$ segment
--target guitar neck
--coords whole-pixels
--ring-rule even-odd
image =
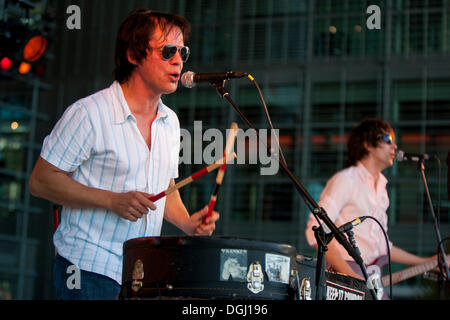
[[[419,265],[407,268],[401,271],[393,273],[392,276],[392,284],[396,284],[397,283],[416,276],[420,274],[424,273],[435,268],[438,264],[437,259],[432,261]],[[383,286],[385,287],[389,285],[389,275],[384,275],[381,279]]]

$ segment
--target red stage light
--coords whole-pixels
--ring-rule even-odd
[[[27,41],[24,47],[23,51],[23,55],[24,59],[28,61],[33,62],[37,60],[42,57],[42,56],[45,52],[47,45],[47,41],[45,37],[41,35],[36,35]]]
[[[13,64],[11,59],[7,57],[3,57],[0,61],[0,68],[2,71],[6,71],[10,69],[11,68]]]
[[[0,21],[0,70],[3,71],[9,70],[10,73],[13,69],[20,74],[24,75],[35,69],[35,64],[40,62],[46,52],[48,44],[48,41],[44,34],[36,28],[18,18],[12,18],[14,19],[9,19],[5,22]],[[42,66],[37,71],[38,75],[43,73]]]

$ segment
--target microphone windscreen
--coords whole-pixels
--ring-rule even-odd
[[[404,161],[404,153],[405,155],[404,151],[400,150],[398,150],[396,154],[396,160],[400,162]]]
[[[195,73],[191,71],[187,71],[181,76],[181,80],[180,80],[182,85],[187,88],[191,88],[195,86],[196,84],[194,81],[194,77]]]

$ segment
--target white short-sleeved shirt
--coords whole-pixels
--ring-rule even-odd
[[[180,130],[179,121],[175,113],[160,101],[156,119],[152,122],[151,135],[151,150],[147,145],[137,126],[137,121],[131,112],[117,80],[109,87],[76,102],[67,109],[50,134],[45,138],[41,154],[42,158],[60,169],[69,172],[72,178],[82,184],[90,187],[117,192],[139,191],[156,194],[167,189],[171,178],[178,178],[178,164],[180,148]],[[156,202],[157,209],[135,222],[120,218],[117,214],[102,208],[85,209],[66,207],[62,208],[60,225],[54,235],[54,244],[59,254],[74,264],[80,269],[108,276],[121,284],[122,268],[123,243],[129,239],[146,236],[160,236],[164,212],[165,197]]]
[[[387,233],[387,216],[386,211],[389,206],[389,200],[386,188],[387,180],[381,172],[375,186],[375,179],[364,166],[360,161],[357,165],[342,170],[335,174],[327,183],[321,194],[318,205],[325,209],[329,217],[335,224],[338,227],[361,216],[372,216],[380,222]],[[355,240],[365,264],[370,264],[380,257],[387,254],[386,242],[383,231],[377,223],[371,219],[366,219],[363,223],[353,228]],[[305,233],[309,245],[316,246],[316,241],[312,227],[318,225],[317,221],[311,213],[308,220]],[[338,249],[340,254],[347,261],[353,261],[353,258],[350,257],[344,247],[339,244]],[[391,241],[388,246],[392,246]]]

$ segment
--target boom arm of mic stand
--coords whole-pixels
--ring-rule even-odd
[[[349,254],[361,268],[366,280],[368,279],[367,271],[366,273],[364,263],[361,257],[349,242],[347,238],[342,234],[328,216],[324,209],[320,207],[288,168],[284,162],[275,157],[285,173],[286,173],[295,186],[297,190],[304,199],[307,204],[314,208],[312,211],[314,215],[322,220],[329,228],[336,239],[346,250]],[[240,110],[231,98],[228,92],[225,90],[224,85],[225,81],[222,82],[212,83],[220,96],[228,101],[232,107],[236,110],[243,121],[251,128],[255,130],[256,134],[259,138],[258,132],[254,126],[245,116]],[[378,299],[375,295],[373,299]],[[272,153],[269,149],[269,154],[273,154]]]

